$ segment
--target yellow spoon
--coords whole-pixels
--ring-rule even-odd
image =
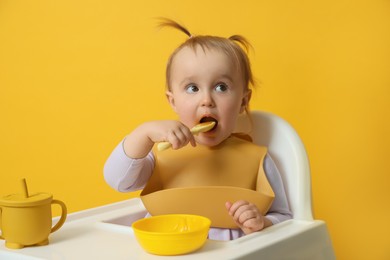
[[[215,126],[216,122],[210,121],[211,122],[207,122],[201,123],[196,125],[192,128],[190,130],[193,135],[196,135],[202,132],[206,132],[210,130]],[[167,149],[172,146],[171,145],[169,142],[159,142],[157,146],[158,151],[162,151]]]

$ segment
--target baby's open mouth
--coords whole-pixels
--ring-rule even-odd
[[[213,128],[208,131],[210,131],[214,130],[214,128],[215,130],[218,124],[218,122],[215,118],[211,117],[203,117],[200,121],[200,123],[209,122],[215,122],[215,124]]]

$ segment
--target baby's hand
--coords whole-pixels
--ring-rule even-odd
[[[249,234],[254,232],[259,231],[268,226],[273,224],[261,214],[256,206],[253,204],[243,200],[232,203],[227,201],[225,205],[230,215],[238,226],[242,229],[245,234]]]
[[[166,120],[164,121],[152,121],[144,123],[136,128],[136,129],[127,136],[124,142],[124,148],[126,155],[132,158],[142,158],[146,156],[150,151],[155,143],[160,142],[166,141],[171,143],[173,149],[178,149],[190,143],[192,146],[196,146],[195,140],[193,135],[188,127],[178,121],[172,120]]]
[[[172,145],[172,149],[177,149],[181,148],[185,146],[189,143],[193,146],[197,146],[193,135],[188,127],[178,121],[170,120],[164,121],[158,121],[150,122],[151,126],[148,128],[152,130],[149,133],[149,137],[154,143],[163,141],[168,142]]]

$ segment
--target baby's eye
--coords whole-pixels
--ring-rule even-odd
[[[199,89],[196,85],[192,84],[188,85],[186,88],[186,92],[189,93],[195,93],[199,91]]]
[[[215,88],[216,91],[219,92],[226,92],[228,90],[228,86],[224,83],[218,83]]]

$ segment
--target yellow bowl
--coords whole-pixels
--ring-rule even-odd
[[[206,241],[211,222],[208,218],[196,215],[178,214],[171,214],[167,215],[162,215],[141,219],[133,223],[132,227],[138,242],[147,252],[158,255],[178,255],[192,252],[202,247]]]

